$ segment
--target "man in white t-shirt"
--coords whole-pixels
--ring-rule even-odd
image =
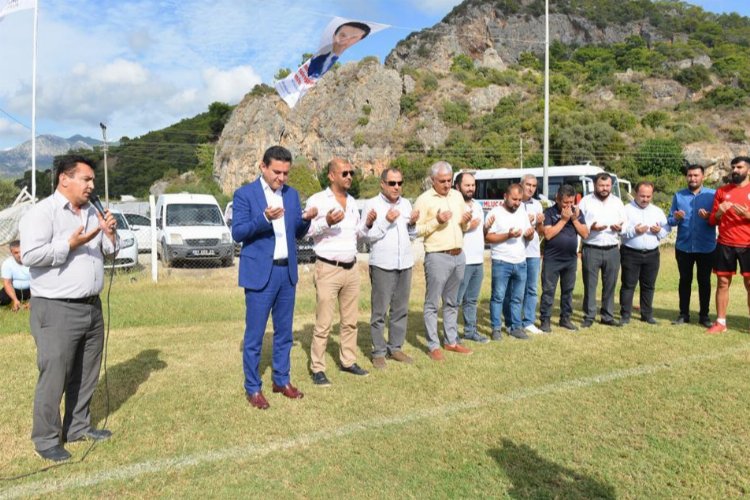
[[[9,244],[9,249],[12,255],[2,262],[1,273],[3,281],[3,286],[0,290],[0,306],[11,305],[12,312],[17,312],[22,306],[22,301],[27,301],[31,298],[30,287],[30,271],[28,266],[24,266],[21,262],[20,241],[16,240]],[[28,309],[28,302],[26,306]]]
[[[481,205],[474,199],[475,187],[475,178],[471,173],[460,172],[454,181],[454,188],[460,192],[466,204],[466,212],[472,212],[472,217],[468,230],[464,235],[464,251],[466,262],[464,276],[458,292],[458,304],[462,307],[464,323],[464,339],[474,341],[481,344],[488,343],[489,339],[477,332],[477,305],[483,278],[484,246],[484,235],[482,226],[483,212]]]
[[[511,322],[509,335],[522,340],[529,339],[523,330],[521,317],[526,278],[526,242],[533,238],[534,230],[522,205],[523,189],[520,184],[511,184],[505,193],[503,206],[493,208],[487,219],[485,240],[491,244],[492,270],[492,291],[490,305],[490,314],[493,340],[502,340],[500,316],[505,298],[509,293],[509,315]]]

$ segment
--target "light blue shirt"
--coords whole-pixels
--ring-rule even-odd
[[[26,290],[30,288],[30,274],[29,267],[17,263],[14,257],[10,256],[2,263],[1,272],[2,279],[10,280],[13,287],[18,290]]]
[[[634,200],[624,207],[627,220],[622,232],[622,241],[623,245],[635,250],[653,250],[658,248],[660,240],[667,236],[671,228],[667,223],[667,219],[662,210],[651,203],[644,208],[640,207]],[[640,225],[646,225],[649,229],[641,235],[638,235],[635,228]],[[660,227],[659,233],[652,233],[650,227],[658,224]]]
[[[694,193],[689,189],[684,189],[675,193],[669,213],[668,222],[671,226],[677,226],[676,249],[687,253],[712,253],[716,246],[716,228],[698,215],[698,211],[702,208],[711,213],[715,193],[714,189],[702,187],[698,193]],[[683,210],[686,214],[682,220],[677,220],[674,216],[674,211]]]

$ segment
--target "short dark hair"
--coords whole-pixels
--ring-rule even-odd
[[[564,184],[557,190],[556,198],[561,199],[564,197],[575,197],[577,193],[575,189],[572,185],[568,184]]]
[[[347,26],[357,28],[364,31],[364,36],[363,34],[362,39],[366,38],[369,34],[371,30],[370,26],[364,23],[358,22],[346,22],[337,27],[334,33],[335,36],[339,32],[342,27]]]
[[[286,163],[292,163],[293,158],[291,152],[287,149],[279,145],[275,145],[268,148],[264,153],[262,162],[265,166],[269,166],[270,162],[274,160],[280,161]]]
[[[636,184],[635,190],[636,194],[639,191],[640,187],[649,187],[653,190],[655,189],[654,184],[653,182],[649,181],[641,181]]]
[[[609,173],[605,172],[601,172],[601,173],[596,174],[594,182],[595,184],[601,180],[608,180],[612,181],[612,177]]]
[[[19,248],[20,246],[20,241],[18,240],[14,240],[9,243],[9,249]]]
[[[745,163],[749,166],[750,166],[750,157],[746,156],[738,156],[734,158],[733,158],[730,163],[731,166],[735,166],[736,164],[744,162]]]
[[[403,175],[402,173],[398,168],[394,167],[388,167],[382,171],[380,176],[380,180],[384,182],[388,179],[387,178],[389,172],[396,173],[400,174],[403,179]]]
[[[59,183],[59,179],[60,175],[65,174],[69,176],[72,176],[78,164],[84,164],[88,166],[93,170],[96,170],[95,163],[90,159],[80,155],[72,154],[70,155],[63,155],[55,158],[53,164],[55,175],[54,184],[56,188]]]
[[[518,191],[523,194],[523,188],[521,184],[519,183],[513,183],[508,186],[505,191],[505,195],[507,195],[512,191]]]
[[[454,181],[454,188],[458,190],[461,184],[464,175],[470,175],[474,178],[474,174],[470,172],[461,172],[459,173],[458,173]]]
[[[693,170],[700,169],[702,173],[705,173],[705,167],[699,164],[690,164],[685,167],[684,172],[686,174],[691,170]]]

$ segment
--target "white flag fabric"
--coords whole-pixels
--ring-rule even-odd
[[[22,10],[35,8],[36,0],[0,0],[0,20],[7,15]]]
[[[367,21],[360,21],[338,17],[334,17],[328,24],[322,35],[318,50],[312,58],[306,61],[293,73],[284,79],[276,82],[275,87],[279,95],[292,109],[305,93],[337,62],[339,57],[345,50],[370,34],[386,29],[389,25]]]

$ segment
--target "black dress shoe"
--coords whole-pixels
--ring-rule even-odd
[[[354,362],[351,366],[347,367],[341,366],[340,369],[341,371],[349,373],[354,375],[361,376],[367,376],[369,373],[365,370],[360,367],[355,363]]]
[[[593,325],[593,321],[591,320],[584,320],[581,325],[582,328],[588,328],[592,326]]]
[[[702,326],[706,328],[711,328],[709,327],[713,326],[713,322],[711,322],[709,318],[703,318],[699,320],[699,324]]]
[[[314,385],[321,387],[327,387],[331,385],[331,383],[324,372],[318,372],[312,373],[312,378]]]
[[[621,316],[621,318],[619,322],[620,326],[622,326],[626,325],[630,323],[630,316]]]
[[[570,319],[566,318],[560,320],[559,325],[561,327],[571,331],[577,331],[578,329],[571,321]]]
[[[601,324],[607,326],[617,327],[621,327],[622,325],[621,323],[613,319],[608,319],[610,320],[601,320]]]
[[[651,317],[645,318],[646,317],[641,317],[641,321],[649,324],[654,325],[658,324],[658,322],[655,318]]]
[[[685,316],[678,316],[678,317],[670,323],[673,325],[681,325],[689,323],[689,319],[684,317]],[[710,322],[709,325],[710,327]]]
[[[45,450],[36,450],[36,453],[42,458],[56,462],[60,462],[65,461],[71,458],[71,454],[61,445],[57,445],[53,447]]]
[[[103,441],[107,440],[112,436],[112,432],[106,429],[97,429],[91,428],[80,436],[76,438],[67,440],[67,442],[77,442],[86,440],[89,441]]]

